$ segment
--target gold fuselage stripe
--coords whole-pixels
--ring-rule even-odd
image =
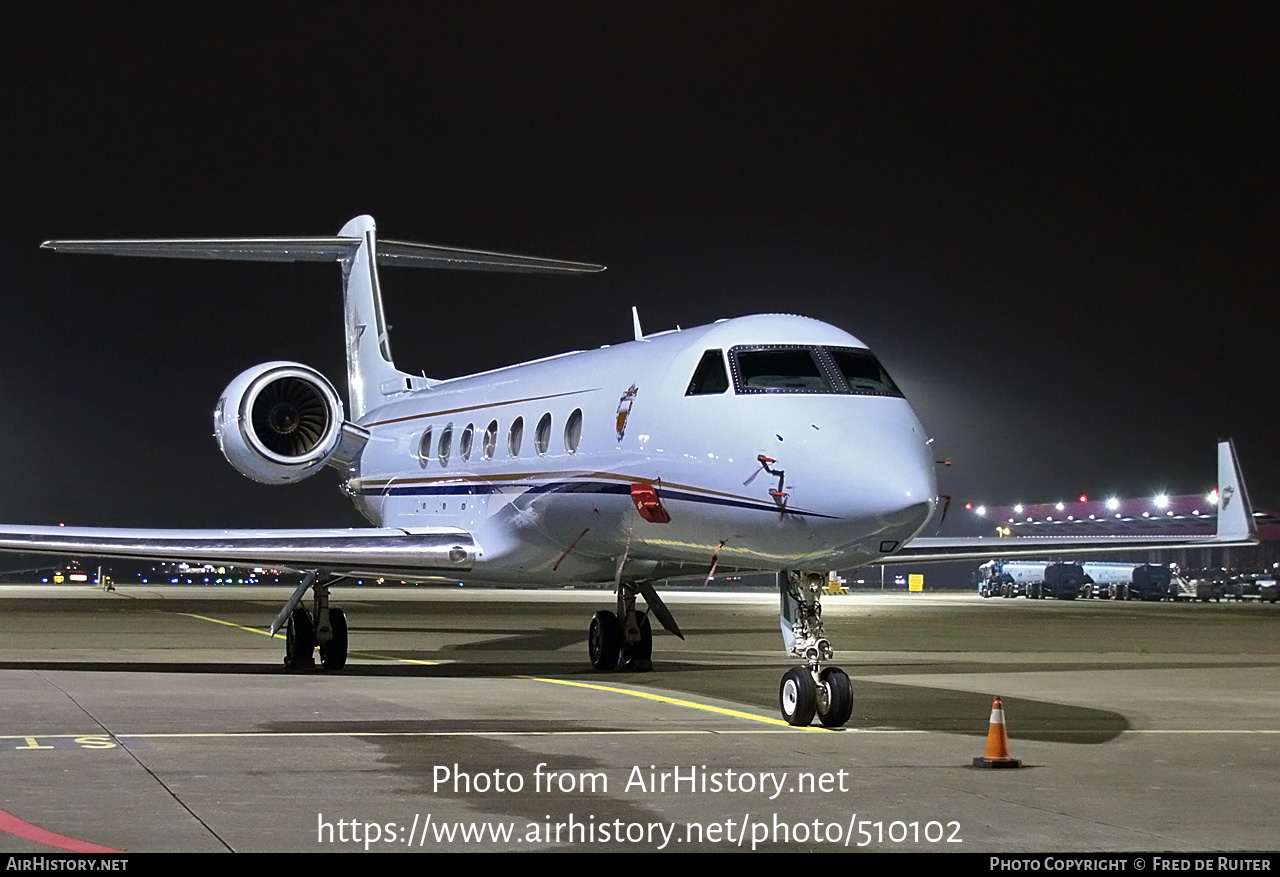
[[[600,388],[592,388],[538,396],[485,403],[449,409],[445,409],[368,423],[363,426],[367,428],[428,418],[509,405],[595,392]]]

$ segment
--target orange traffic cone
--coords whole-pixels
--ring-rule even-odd
[[[1000,697],[995,697],[992,708],[985,756],[973,759],[973,766],[984,768],[1021,768],[1021,762],[1009,756],[1008,742],[1002,703]]]

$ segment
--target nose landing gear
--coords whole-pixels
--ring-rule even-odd
[[[827,665],[835,654],[824,634],[821,616],[820,592],[826,581],[824,574],[789,571],[779,574],[781,613],[781,629],[785,646],[790,654],[803,660],[804,664],[787,671],[782,679],[779,691],[779,704],[782,717],[792,726],[809,726],[816,714],[823,726],[833,728],[845,725],[852,715],[853,697],[851,680],[844,670]]]

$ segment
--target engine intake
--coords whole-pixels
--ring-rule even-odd
[[[219,401],[215,414],[215,433],[224,456],[239,472],[256,481],[276,484],[297,481],[312,475],[335,455],[343,439],[344,429],[343,406],[334,388],[320,373],[309,367],[293,362],[271,362],[248,369],[230,383]]]

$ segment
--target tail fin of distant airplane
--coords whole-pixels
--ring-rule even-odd
[[[1111,534],[1099,533],[1090,527],[1091,534],[1078,536],[1022,536],[1007,538],[985,536],[947,537],[918,537],[910,541],[900,553],[877,560],[877,563],[896,564],[975,559],[1026,557],[1048,554],[1055,556],[1071,556],[1113,551],[1160,550],[1171,548],[1197,548],[1257,544],[1259,540],[1256,522],[1236,455],[1233,440],[1227,439],[1218,442],[1216,505],[1216,529],[1212,537],[1194,536]]]
[[[376,241],[376,226],[371,216],[363,215],[350,220],[335,237],[213,238],[101,240],[50,240],[41,247],[60,252],[91,253],[173,258],[256,261],[339,261],[343,271],[350,412],[354,420],[392,395],[433,385],[437,382],[397,370],[392,361],[377,275],[377,265],[531,273],[592,273],[606,270],[600,265],[388,240]]]
[[[1218,443],[1217,504],[1217,521],[1216,540],[1222,542],[1257,542],[1258,536],[1253,511],[1239,466],[1232,439],[1226,439]]]

